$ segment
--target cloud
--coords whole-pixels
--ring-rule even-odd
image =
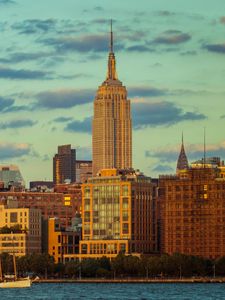
[[[126,47],[126,51],[133,52],[152,52],[153,50],[149,47],[145,45],[135,45],[131,46],[127,48]]]
[[[72,117],[59,117],[57,118],[56,118],[52,121],[59,123],[64,123],[72,120]]]
[[[5,98],[0,96],[0,111],[3,112],[12,107],[15,101],[13,99],[9,98]]]
[[[1,141],[0,146],[0,159],[3,160],[7,160],[9,159],[22,157],[22,156],[31,154],[31,145],[24,143],[17,144],[15,143],[2,143]]]
[[[17,70],[15,69],[5,68],[0,66],[0,78],[9,79],[28,80],[46,79],[50,79],[49,74],[48,72],[38,71],[21,69]]]
[[[54,29],[55,29],[56,23],[57,23],[55,19],[48,19],[44,20],[36,19],[29,19],[21,22],[14,23],[12,26],[13,29],[18,30],[20,34],[29,34],[42,33],[46,33]]]
[[[215,53],[225,54],[225,43],[223,44],[209,44],[202,47],[204,48],[211,52],[217,52]]]
[[[151,170],[154,172],[160,172],[158,173],[163,172],[171,172],[175,170],[170,166],[168,165],[162,165],[160,164],[156,166]]]
[[[159,36],[157,37],[153,40],[153,43],[158,44],[164,44],[171,45],[183,43],[188,41],[192,38],[191,37],[189,34],[181,32],[182,31],[176,30],[168,30],[164,32]]]
[[[145,152],[145,156],[151,158],[157,158],[160,162],[161,163],[166,163],[173,162],[177,161],[180,151],[180,149],[181,145],[176,145],[172,146],[166,145],[165,147],[157,148],[158,149],[149,150]],[[203,148],[203,144],[185,144],[185,150],[189,161],[192,161],[197,160],[202,158],[203,156],[204,149]],[[219,157],[224,158],[225,156],[225,141],[220,142],[222,143],[214,144],[207,144],[206,147],[206,157]]]
[[[74,90],[65,89],[61,90],[49,91],[42,92],[36,95],[37,102],[34,104],[34,108],[58,109],[59,108],[70,108],[79,105],[81,105],[92,102],[94,98],[95,93],[94,90],[89,89],[79,90]]]
[[[15,1],[11,0],[0,0],[0,5],[14,4],[17,3]]]
[[[76,120],[69,123],[67,125],[64,130],[66,131],[73,132],[90,133],[91,133],[92,127],[91,128],[92,117],[88,117],[81,121]]]
[[[173,12],[171,12],[167,10],[161,10],[163,11],[158,11],[157,14],[159,16],[166,17],[170,16],[174,16],[176,14]]]
[[[16,129],[26,127],[30,127],[36,124],[36,122],[28,119],[24,120],[14,120],[7,122],[0,122],[0,129],[4,130],[5,129]]]
[[[183,121],[189,121],[202,120],[206,118],[206,116],[202,114],[195,112],[185,112],[180,108],[173,103],[165,101],[159,101],[151,103],[145,102],[137,102],[132,104],[133,119],[134,125],[134,129],[139,129],[144,128],[149,126],[153,127],[158,126],[165,125],[169,126],[177,123]]]
[[[220,23],[225,24],[225,16],[222,16],[220,19]]]
[[[54,56],[55,53],[51,52],[38,52],[34,53],[20,52],[14,52],[16,53],[12,53],[8,58],[0,58],[0,62],[5,63],[18,63],[28,61],[35,61],[39,59],[43,59],[48,58]]]
[[[56,39],[52,38],[42,40],[41,42],[49,46],[53,46],[56,50],[60,52],[64,52],[73,51],[83,53],[93,52],[96,53],[101,52],[105,52],[108,48],[108,36],[104,35],[82,35],[84,36],[76,37],[72,37],[68,36],[62,37]],[[115,48],[117,50],[123,49],[125,47],[121,44],[117,44]]]
[[[168,91],[164,89],[156,89],[158,88],[144,86],[138,87],[132,86],[134,87],[129,87],[128,91],[129,95],[129,97],[157,97],[164,96],[168,94]]]

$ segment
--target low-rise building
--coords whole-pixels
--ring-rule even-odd
[[[56,218],[50,218],[48,221],[48,254],[54,257],[56,263],[66,261],[66,259],[64,259],[64,255],[74,255],[79,253],[79,243],[80,237],[79,233],[70,230],[70,231],[67,230],[60,225],[60,220]]]
[[[16,256],[21,256],[32,253],[41,253],[41,211],[38,209],[28,208],[8,207],[0,204],[0,253],[6,252],[11,254],[15,253]]]

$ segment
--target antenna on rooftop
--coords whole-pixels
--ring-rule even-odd
[[[204,159],[203,157],[204,163],[204,167],[205,169],[206,161],[206,131],[204,126]]]

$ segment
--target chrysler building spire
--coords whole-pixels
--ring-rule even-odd
[[[183,135],[183,131],[182,133],[182,141],[181,148],[179,156],[177,163],[177,171],[185,170],[188,169],[188,162],[184,147]]]

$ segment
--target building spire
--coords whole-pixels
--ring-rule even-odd
[[[115,56],[113,50],[113,35],[112,24],[112,20],[111,18],[110,25],[110,45],[108,61],[108,67],[107,80],[117,80],[116,67],[116,63]]]
[[[110,53],[113,53],[113,35],[112,26],[112,22],[113,22],[111,18],[111,26],[110,39]]]
[[[183,135],[183,131],[182,134],[182,141],[180,153],[177,161],[177,171],[185,170],[188,169],[188,162],[184,147]]]

